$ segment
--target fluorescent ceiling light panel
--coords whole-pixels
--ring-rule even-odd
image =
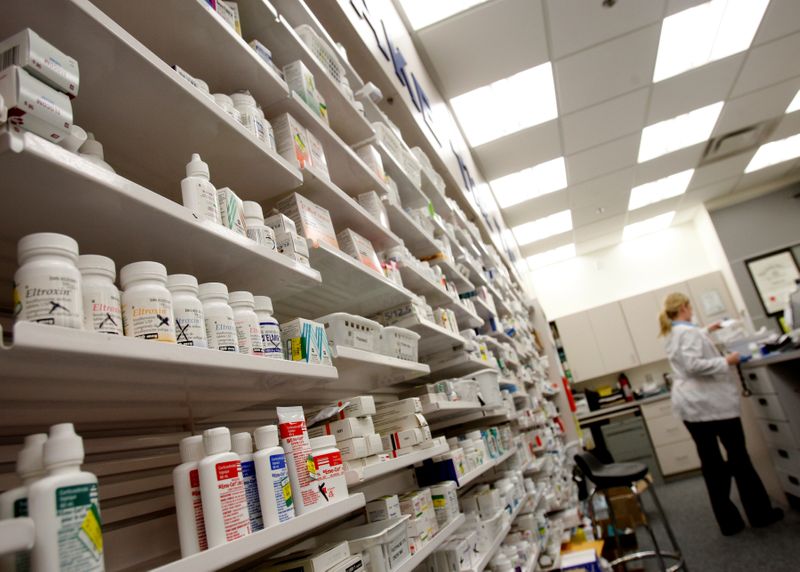
[[[757,151],[745,169],[745,173],[749,173],[758,170],[786,161],[796,158],[800,156],[800,134],[788,138],[767,143],[761,146]]]
[[[713,0],[669,16],[663,20],[653,80],[657,82],[743,51],[749,48],[770,0]]]
[[[623,240],[628,240],[666,229],[670,226],[675,215],[675,211],[672,211],[635,223],[630,224],[625,226],[623,230]]]
[[[401,0],[402,7],[413,30],[418,30],[425,27],[455,15],[472,7],[486,2],[488,0],[448,0],[444,1],[418,0]]]
[[[571,210],[566,210],[516,226],[512,230],[519,246],[523,246],[543,239],[548,237],[572,230],[573,226]]]
[[[631,193],[629,201],[628,210],[635,210],[651,204],[677,196],[685,193],[689,183],[694,173],[694,169],[689,169],[664,178],[637,186],[631,189]]]
[[[725,102],[721,101],[692,111],[682,115],[647,126],[643,129],[639,148],[638,161],[640,163],[704,141],[710,137]]]
[[[785,113],[791,113],[795,111],[800,110],[800,91],[799,89],[794,98],[787,108]]]
[[[502,177],[489,182],[500,208],[504,209],[528,200],[565,188],[567,183],[564,157],[560,157]]]
[[[455,97],[449,101],[470,145],[474,147],[524,129],[556,118],[558,116],[551,63],[549,62],[537,66]]]
[[[532,269],[539,268],[576,257],[576,251],[575,244],[573,243],[533,255],[527,258],[528,265]]]

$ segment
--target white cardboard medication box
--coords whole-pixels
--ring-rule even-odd
[[[243,236],[247,236],[246,224],[244,214],[243,201],[238,197],[234,191],[227,187],[224,187],[217,190],[217,196],[220,214],[223,226]]]
[[[276,213],[264,219],[265,225],[273,229],[276,235],[289,232],[297,234],[297,228],[293,220],[281,213]]]
[[[350,439],[354,437],[362,437],[367,434],[375,433],[371,416],[363,418],[348,418],[341,420],[327,422],[308,429],[309,437],[316,437],[326,435],[334,435],[337,441]]]
[[[18,66],[11,66],[0,72],[0,93],[8,110],[8,121],[13,125],[36,134],[56,144],[69,135],[73,117],[70,99],[65,95],[27,73],[24,69]]]
[[[381,420],[375,419],[381,423],[382,421],[414,414],[422,412],[422,406],[420,400],[414,396],[409,398],[383,403],[376,405],[376,416],[381,418]]]
[[[308,129],[306,133],[307,137],[308,149],[312,168],[314,172],[322,176],[326,179],[330,179],[327,161],[323,147],[321,143]]]
[[[300,97],[312,110],[315,114],[320,115],[320,104],[317,98],[317,91],[313,74],[308,69],[302,61],[298,60],[284,66],[283,71],[285,80],[290,90],[296,92]]]
[[[362,395],[341,399],[325,407],[335,407],[339,408],[344,407],[335,415],[336,419],[344,419],[350,417],[364,417],[373,415],[375,412],[375,404],[374,397],[370,395]],[[313,408],[308,411],[307,418],[312,418],[324,408]]]
[[[401,513],[399,499],[397,495],[387,495],[374,500],[366,504],[367,518],[368,522],[373,522],[401,517]]]
[[[302,361],[313,364],[332,365],[327,337],[323,326],[316,322],[301,318],[297,318],[286,323],[280,325],[281,336],[284,346],[284,355],[286,359],[293,361]]]
[[[336,249],[339,247],[329,211],[297,193],[293,193],[276,203],[277,209],[294,221],[300,235],[313,241],[326,243]]]
[[[298,262],[310,267],[309,252],[306,239],[293,232],[279,233],[275,235],[275,244],[278,252]]]
[[[284,113],[274,118],[271,122],[273,128],[276,146],[278,153],[294,166],[301,170],[311,166],[311,156],[308,144],[308,135],[306,129],[294,117],[287,113]]]
[[[350,549],[347,541],[336,543],[290,555],[284,560],[275,563],[267,568],[267,572],[280,572],[290,570],[294,572],[325,572],[350,557]]]
[[[25,69],[29,73],[56,90],[63,92],[72,97],[77,96],[79,84],[79,67],[77,61],[59,50],[30,29],[26,28],[18,33],[0,42],[0,70],[15,65]]]
[[[337,447],[341,454],[342,460],[352,460],[369,456],[367,445],[366,437],[354,437],[354,438],[343,440],[337,440]]]
[[[338,233],[337,238],[341,250],[376,272],[382,274],[382,268],[376,252],[371,242],[351,229],[348,228]]]

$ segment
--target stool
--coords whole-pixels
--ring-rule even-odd
[[[588,499],[592,522],[596,526],[592,502],[596,493],[614,487],[629,488],[634,495],[645,518],[644,525],[653,543],[654,550],[642,551],[620,556],[611,562],[612,567],[621,564],[625,567],[625,563],[650,558],[657,558],[662,572],[674,572],[681,569],[689,572],[665,513],[652,485],[647,488],[662,519],[673,548],[672,552],[662,551],[645,512],[636,483],[648,476],[648,467],[643,463],[630,462],[605,464],[591,453],[585,452],[574,455],[577,466],[587,479],[593,483],[595,487]],[[614,531],[615,543],[619,554],[620,545],[617,525],[611,502],[608,502],[609,514]],[[667,569],[664,558],[675,559],[676,563]]]

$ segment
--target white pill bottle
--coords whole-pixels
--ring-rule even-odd
[[[233,311],[228,302],[229,298],[227,285],[217,282],[199,284],[199,298],[202,303],[208,346],[212,349],[233,352],[238,352],[238,340]]]
[[[264,349],[263,356],[276,359],[284,359],[281,340],[280,327],[277,320],[272,316],[273,306],[270,298],[266,296],[254,296],[255,310],[257,317]]]
[[[239,350],[240,353],[260,357],[264,355],[264,347],[259,324],[258,318],[255,312],[255,304],[253,295],[249,292],[245,291],[235,291],[230,293],[229,298],[229,303],[233,311]]]
[[[121,298],[124,332],[126,336],[169,343],[175,343],[174,319],[171,294],[166,286],[167,278],[166,268],[162,264],[152,261],[142,261],[125,265],[120,272],[120,281],[123,291]]]
[[[208,545],[206,537],[200,489],[198,466],[199,461],[204,457],[203,439],[201,435],[193,435],[185,438],[179,443],[181,462],[173,471],[173,482],[180,547],[182,557],[186,557],[206,549]]]
[[[172,296],[176,339],[178,344],[194,347],[207,348],[208,344],[203,310],[203,306],[198,297],[199,286],[196,278],[188,274],[172,274],[167,277],[167,287]]]
[[[123,335],[120,293],[114,283],[116,272],[114,261],[108,257],[97,255],[80,255],[78,261],[78,265],[82,278],[82,289],[84,320],[84,329],[105,334],[118,335]]]

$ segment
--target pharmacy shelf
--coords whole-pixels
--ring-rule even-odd
[[[338,233],[347,228],[351,229],[371,242],[376,251],[387,249],[402,244],[402,240],[391,231],[382,226],[353,198],[345,193],[329,179],[311,169],[302,169],[303,185],[295,191],[329,211],[334,228]]]
[[[235,565],[242,566],[257,558],[262,558],[272,550],[277,550],[290,541],[311,537],[311,533],[327,525],[344,518],[365,506],[364,494],[355,493],[340,501],[314,511],[299,515],[284,523],[264,529],[234,541],[201,552],[155,569],[158,572],[211,572]]]
[[[6,409],[0,423],[4,426],[51,422],[59,407],[70,407],[72,414],[69,419],[76,422],[159,418],[171,403],[188,401],[193,415],[203,417],[261,403],[274,403],[297,399],[298,392],[311,392],[338,378],[334,367],[209,350],[20,321],[13,327],[13,344],[0,350],[1,392],[6,403],[16,405]],[[42,404],[42,395],[47,395],[47,407]],[[78,405],[85,402],[93,404],[84,409]]]
[[[465,521],[465,515],[460,513],[437,532],[437,534],[420,550],[408,559],[392,570],[394,572],[413,572],[419,566],[435,551],[440,547],[462,526]]]
[[[403,284],[406,288],[417,294],[425,297],[428,304],[434,308],[448,305],[454,301],[453,297],[441,286],[424,275],[413,266],[407,266],[400,262],[399,269]]]
[[[379,140],[376,135],[367,140],[355,145],[356,148],[369,144],[373,145],[381,156],[385,174],[390,177],[396,183],[401,201],[405,207],[414,208],[428,207],[429,199],[415,183],[408,176],[395,158],[393,154],[389,152],[385,144]]]
[[[464,250],[460,243],[450,231],[446,225],[440,213],[436,211],[440,216],[431,217],[436,228],[436,234],[446,236],[450,242],[452,250],[455,257],[463,255]]]
[[[496,287],[490,282],[487,285],[487,286],[494,299],[496,307],[500,315],[503,316],[512,314],[512,310],[509,304],[505,300]]]
[[[504,331],[491,331],[486,333],[493,338],[503,343],[507,343],[513,345],[515,344],[515,340]]]
[[[311,265],[322,274],[322,284],[309,289],[298,295],[284,301],[281,307],[275,307],[276,315],[281,319],[299,316],[313,319],[334,312],[345,312],[367,317],[389,308],[410,302],[414,295],[408,290],[390,281],[382,275],[346,254],[324,243],[314,243],[308,240]]]
[[[5,209],[0,216],[0,239],[6,250],[12,251],[18,239],[28,233],[47,231],[63,233],[77,239],[82,253],[96,253],[112,257],[118,269],[128,263],[143,260],[155,260],[164,263],[170,273],[190,273],[202,281],[223,281],[233,290],[245,290],[271,296],[276,308],[280,308],[282,301],[296,297],[303,290],[321,285],[318,272],[216,224],[198,221],[188,209],[121,176],[110,173],[86,160],[31,133],[0,133],[0,169],[9,188],[16,189],[14,208]]]
[[[11,555],[17,552],[31,550],[34,544],[35,534],[34,524],[32,518],[22,517],[0,520],[0,556]],[[460,515],[463,523],[463,515]]]
[[[362,486],[370,482],[389,474],[422,462],[433,457],[447,453],[449,450],[449,446],[442,438],[442,442],[426,449],[419,449],[409,454],[400,456],[386,461],[373,464],[366,467],[360,471],[349,471],[345,474],[347,481],[348,487],[354,488]]]
[[[461,415],[452,417],[442,422],[431,423],[431,431],[437,431],[458,425],[461,426],[481,426],[493,424],[509,422],[513,420],[513,415],[511,415],[503,405],[490,405],[477,410],[467,411]]]
[[[464,413],[481,409],[482,405],[478,402],[458,401],[445,401],[443,402],[423,403],[423,413],[427,421],[432,425],[443,421],[451,417],[460,415]]]
[[[456,259],[468,267],[469,271],[469,278],[472,283],[477,286],[484,285],[488,285],[488,280],[480,267],[472,260],[464,256],[462,256]]]
[[[475,286],[459,272],[452,261],[442,258],[431,259],[430,264],[433,265],[439,266],[449,282],[453,283],[459,293],[475,291]]]
[[[414,331],[420,335],[419,346],[419,355],[424,356],[454,349],[463,345],[466,340],[458,334],[456,334],[445,328],[426,319],[418,318],[414,317],[413,319],[398,323],[397,325]]]
[[[453,356],[443,361],[438,359],[434,362],[429,364],[431,373],[428,379],[432,381],[443,379],[460,377],[474,373],[491,367],[489,363],[464,351],[453,352]]]
[[[180,182],[185,176],[185,166],[192,153],[199,153],[209,165],[212,182],[219,187],[228,186],[246,200],[261,200],[284,193],[300,184],[300,173],[278,155],[265,149],[242,125],[227,114],[209,98],[182,78],[161,59],[88,0],[46,0],[34,3],[17,0],[6,7],[0,24],[0,36],[8,36],[25,27],[32,27],[43,37],[80,62],[81,79],[79,96],[72,102],[76,123],[95,133],[104,146],[106,159],[119,173],[167,197],[180,200]],[[175,29],[164,33],[174,39]],[[152,16],[146,9],[141,14]]]
[[[421,172],[421,190],[429,200],[433,207],[435,212],[444,218],[449,219],[452,217],[452,209],[445,195],[439,192],[432,180],[428,175],[424,167]]]
[[[384,389],[389,386],[409,381],[429,374],[430,368],[424,364],[399,359],[345,346],[332,346],[332,352],[334,365],[339,373],[340,381],[335,384],[350,389],[369,392]]]
[[[489,470],[500,465],[513,455],[516,451],[516,449],[512,448],[496,459],[490,459],[466,474],[461,478],[457,478],[457,489],[464,489]]]
[[[495,313],[490,307],[483,299],[478,296],[473,296],[471,299],[475,305],[478,315],[484,319],[487,320],[495,316]]]
[[[527,497],[527,493],[522,500],[511,513],[509,518],[505,523],[497,536],[493,540],[488,551],[481,555],[480,559],[476,565],[469,572],[482,572],[488,565],[499,549],[509,532],[515,519],[518,515]]]
[[[437,255],[441,250],[441,246],[434,238],[431,234],[426,231],[400,206],[384,200],[390,224],[391,229],[404,241],[405,245],[415,257],[420,258]]]
[[[455,313],[459,329],[462,330],[469,328],[478,328],[484,325],[484,319],[480,317],[459,300],[453,300],[445,306]]]
[[[322,95],[325,100],[331,127],[349,145],[374,136],[374,132],[371,126],[342,90],[340,86],[329,74],[303,42],[283,15],[279,14],[265,0],[238,0],[243,35],[250,40],[257,39],[271,51],[274,63],[281,68],[297,60],[302,61],[314,77],[316,88]]]

